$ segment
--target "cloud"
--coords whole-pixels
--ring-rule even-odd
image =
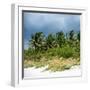
[[[37,32],[41,31],[46,35],[50,33],[55,33],[61,31],[65,32],[65,33],[73,29],[73,30],[78,31],[80,30],[80,15],[68,14],[58,14],[44,13],[36,13],[24,12],[24,38],[27,42],[29,39],[31,34]],[[25,45],[27,46],[26,43]]]
[[[24,49],[28,49],[29,45],[29,43],[28,39],[24,39]]]

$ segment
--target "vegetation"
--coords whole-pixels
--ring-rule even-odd
[[[50,70],[55,72],[56,71],[60,71],[64,70],[69,69],[73,66],[75,65],[79,65],[80,63],[80,32],[74,32],[74,30],[71,30],[71,31],[65,34],[65,33],[61,31],[62,32],[58,32],[54,34],[50,34],[47,36],[45,36],[43,32],[36,32],[36,33],[31,35],[31,37],[29,41],[29,48],[26,50],[24,50],[24,66],[25,68],[29,67],[33,67],[40,68],[38,67],[48,66],[46,70]]]

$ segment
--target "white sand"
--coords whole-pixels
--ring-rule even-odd
[[[24,71],[24,78],[43,78],[56,77],[66,77],[73,76],[71,77],[76,76],[81,76],[81,70],[80,66],[72,66],[71,69],[63,71],[52,72],[50,71],[43,71],[48,67],[46,66],[47,67],[37,68],[33,68],[35,67],[29,68],[25,68]]]

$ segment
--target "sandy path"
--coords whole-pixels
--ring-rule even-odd
[[[48,67],[46,66],[47,67],[37,68],[37,69],[33,67],[31,68],[25,68],[24,71],[24,77],[27,78],[43,78],[56,77],[62,77],[75,76],[81,76],[81,70],[80,66],[73,66],[71,69],[63,71],[55,72],[47,71],[43,71]]]

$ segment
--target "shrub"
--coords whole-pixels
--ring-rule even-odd
[[[58,55],[65,58],[73,57],[74,51],[74,49],[70,47],[63,47],[58,50]]]

